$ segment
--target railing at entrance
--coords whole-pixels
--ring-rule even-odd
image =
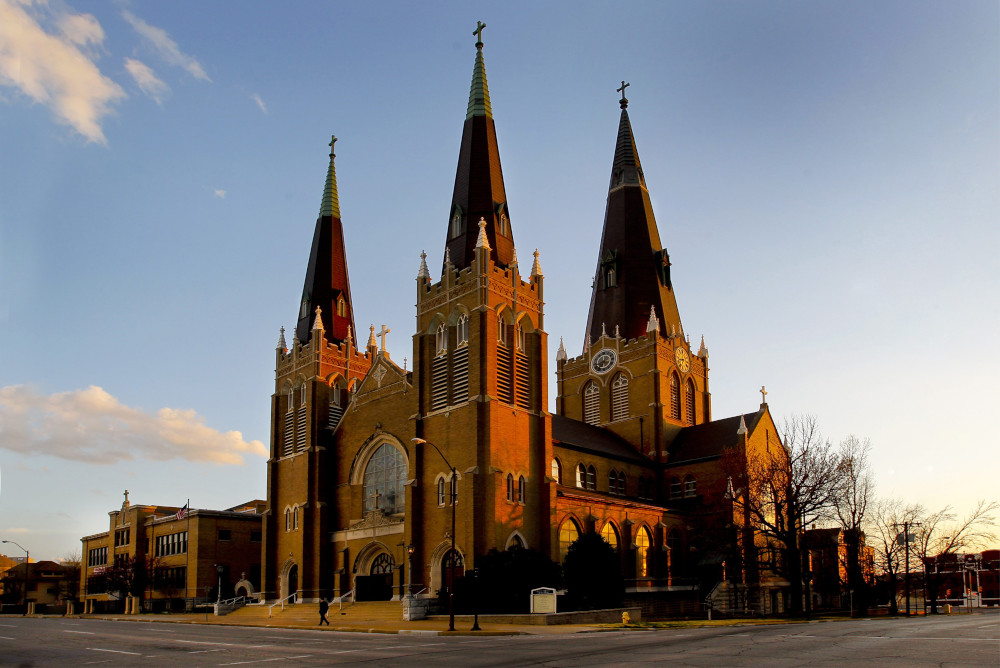
[[[342,595],[335,598],[335,602],[337,602],[339,606],[339,610],[343,610],[344,599],[350,598],[352,603],[356,601],[355,590],[350,590],[350,591]]]
[[[292,605],[296,603],[297,592],[295,592],[273,604],[270,607],[269,605],[268,614],[269,619],[272,616],[274,607],[280,605],[283,612],[285,605],[285,601],[290,601],[288,605]]]

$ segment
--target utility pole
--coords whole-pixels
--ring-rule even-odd
[[[906,616],[911,616],[911,601],[910,596],[911,586],[909,557],[910,553],[909,546],[911,537],[909,531],[910,527],[922,525],[918,522],[905,521],[900,524],[893,524],[894,528],[902,526],[904,530],[902,534],[904,546],[905,558],[905,578]],[[897,543],[900,537],[897,536]]]

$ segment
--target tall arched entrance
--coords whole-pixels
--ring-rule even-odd
[[[374,557],[369,566],[367,575],[357,574],[355,584],[357,601],[386,601],[391,599],[393,594],[393,583],[394,559],[388,552],[380,552]]]

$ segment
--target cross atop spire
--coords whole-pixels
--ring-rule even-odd
[[[478,50],[483,47],[482,36],[482,31],[487,25],[481,21],[477,21],[477,29],[473,33],[477,38],[476,46]]]
[[[616,90],[621,93],[620,106],[621,109],[626,109],[628,104],[628,100],[625,96],[625,89],[631,85],[623,80],[621,81],[621,87]]]

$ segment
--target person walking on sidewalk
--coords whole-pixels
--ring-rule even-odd
[[[319,623],[320,627],[324,622],[329,626],[330,624],[326,616],[329,609],[329,605],[326,599],[324,598],[320,600],[319,607],[319,611],[320,619]]]

